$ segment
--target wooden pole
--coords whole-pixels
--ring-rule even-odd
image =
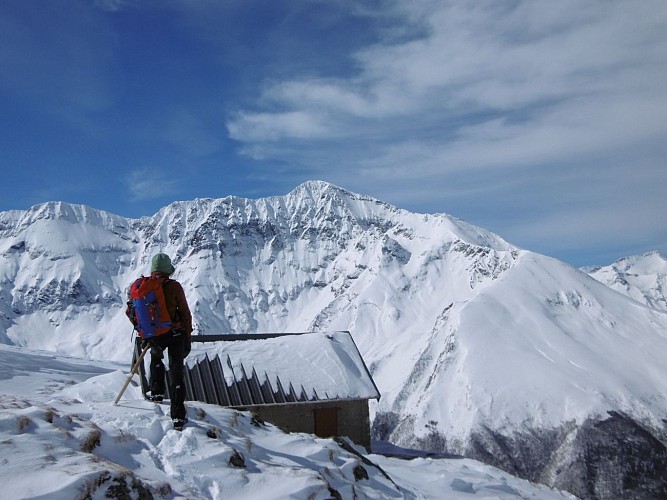
[[[150,345],[147,344],[144,348],[139,357],[133,366],[129,375],[122,388],[115,401],[114,400],[114,405],[117,405],[125,391],[135,373],[137,373],[139,367],[142,362],[144,357],[149,349],[150,349]]]

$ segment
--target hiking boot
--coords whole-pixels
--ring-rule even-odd
[[[173,426],[174,430],[178,431],[182,431],[187,420],[185,419],[173,419]]]
[[[148,398],[149,400],[153,402],[162,402],[164,399],[164,395],[159,393],[155,394],[151,393],[150,397],[149,395]]]

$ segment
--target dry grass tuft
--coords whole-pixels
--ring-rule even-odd
[[[33,423],[32,419],[26,416],[20,416],[18,419],[18,429],[20,433],[22,433]]]
[[[81,451],[88,453],[91,453],[95,448],[101,444],[101,433],[99,429],[94,429],[88,434],[84,440],[81,445]]]

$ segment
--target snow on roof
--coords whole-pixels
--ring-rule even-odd
[[[230,406],[242,406],[335,400],[379,399],[380,394],[349,332],[334,332],[301,334],[236,336],[209,336],[205,339],[194,336],[193,349],[186,361],[188,367],[186,381],[191,398]],[[221,338],[232,340],[209,342]]]

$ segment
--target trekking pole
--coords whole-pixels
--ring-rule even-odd
[[[117,405],[120,399],[124,393],[132,378],[135,373],[137,373],[139,367],[142,362],[144,357],[150,348],[151,347],[148,343],[143,349],[139,357],[134,364],[129,375],[122,388],[115,401],[114,400],[114,405]]]

